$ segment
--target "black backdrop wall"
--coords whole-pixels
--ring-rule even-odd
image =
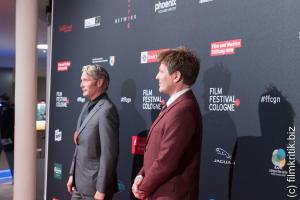
[[[199,200],[248,200],[270,199],[275,200],[299,198],[299,179],[296,175],[299,169],[295,151],[300,145],[295,146],[300,109],[300,83],[298,79],[300,70],[300,36],[299,13],[300,1],[266,0],[262,1],[256,0],[249,1],[233,0],[229,1],[219,0],[127,0],[114,1],[94,0],[56,0],[53,7],[53,29],[50,108],[47,185],[47,199],[70,199],[65,187],[74,148],[73,137],[76,122],[81,108],[86,99],[82,97],[79,85],[82,66],[91,63],[99,63],[107,69],[111,76],[109,95],[118,108],[121,117],[120,138],[120,151],[118,171],[120,192],[114,198],[123,200],[132,198],[130,193],[132,180],[142,163],[143,144],[147,131],[160,109],[160,100],[168,98],[158,93],[158,82],[154,79],[159,67],[155,57],[160,50],[184,45],[195,50],[201,59],[201,71],[193,90],[197,96],[203,115],[203,140]]]

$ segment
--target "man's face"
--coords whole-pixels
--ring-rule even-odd
[[[158,75],[157,73],[156,78],[159,82],[159,92],[169,95],[172,95],[174,92],[175,88],[174,73],[170,75],[168,71],[167,66],[163,63],[160,64]]]
[[[103,83],[103,81],[101,80],[96,80],[91,76],[90,76],[84,72],[83,72],[81,76],[81,82],[80,86],[82,90],[84,98],[85,97],[86,97],[91,100],[95,99],[95,98],[101,94],[101,87]]]

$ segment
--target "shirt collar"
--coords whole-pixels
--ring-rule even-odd
[[[107,93],[104,93],[98,96],[98,97],[93,100],[90,100],[88,104],[88,112],[90,112],[94,106],[98,103],[101,98],[102,100],[102,97]]]
[[[189,86],[188,88],[183,89],[180,91],[172,95],[171,96],[167,102],[166,105],[167,107],[171,104],[179,97],[183,94],[190,90]]]

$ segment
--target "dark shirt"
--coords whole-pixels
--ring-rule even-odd
[[[98,102],[106,93],[104,93],[100,95],[95,99],[91,101],[89,101],[88,106],[88,113],[91,111]]]
[[[96,98],[94,100],[90,100],[88,103],[88,105],[84,111],[83,114],[81,122],[81,125],[85,119],[90,112],[95,106],[104,95],[106,95],[106,93],[104,93],[100,95]]]

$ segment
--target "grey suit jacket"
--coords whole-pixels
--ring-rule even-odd
[[[117,190],[117,173],[116,173],[119,150],[119,118],[118,113],[114,105],[105,94],[94,107],[83,121],[81,125],[80,124],[83,112],[88,105],[88,102],[84,105],[78,120],[76,132],[78,133],[77,142],[70,170],[70,173],[74,178],[75,187],[81,194],[94,195],[96,191],[111,195]]]

